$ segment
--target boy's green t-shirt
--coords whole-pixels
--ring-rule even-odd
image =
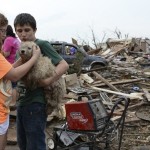
[[[18,81],[18,87],[19,95],[18,104],[19,106],[23,106],[34,102],[46,103],[45,96],[44,97],[44,92],[43,88],[36,88],[36,89],[31,91],[31,90],[25,87],[22,81]],[[49,57],[52,61],[53,64],[56,65],[62,60],[62,58],[54,49],[48,41],[40,40],[41,39],[36,39],[35,42],[40,48],[43,55]]]

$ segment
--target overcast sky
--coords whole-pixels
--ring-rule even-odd
[[[29,13],[33,15],[37,21],[37,38],[49,40],[55,40],[71,42],[72,37],[76,39],[82,39],[91,43],[92,38],[92,34],[91,29],[93,30],[98,42],[101,41],[105,33],[106,35],[105,39],[110,38],[108,37],[112,38],[116,35],[112,32],[114,32],[116,28],[121,31],[123,38],[125,34],[129,34],[130,37],[140,37],[144,38],[146,37],[150,38],[150,0],[0,0],[0,12],[4,13],[9,20],[9,24],[13,25],[13,21],[16,15],[20,13]]]

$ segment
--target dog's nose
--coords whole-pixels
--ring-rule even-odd
[[[21,50],[21,53],[24,54],[26,52],[23,50]]]

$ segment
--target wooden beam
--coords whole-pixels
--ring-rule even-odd
[[[105,89],[95,87],[91,86],[90,87],[90,88],[96,91],[102,91],[114,94],[119,95],[121,95],[127,97],[131,99],[143,99],[142,95],[145,93],[132,93],[128,94],[120,92],[113,91]]]
[[[128,79],[130,80],[125,80],[114,82],[109,82],[110,84],[115,85],[119,85],[122,84],[120,85],[125,84],[132,83],[142,81],[142,79]],[[97,84],[99,83],[95,84],[93,82],[93,86],[105,86],[107,84],[103,83],[101,83]]]
[[[111,84],[99,74],[97,72],[93,71],[92,73],[99,79],[102,81],[111,88],[111,89],[119,92],[119,91],[116,87]]]
[[[142,88],[143,91],[148,101],[150,102],[150,95],[149,91],[145,88]]]

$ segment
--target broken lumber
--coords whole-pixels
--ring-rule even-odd
[[[148,101],[150,101],[150,95],[149,91],[145,88],[142,88],[143,91]]]
[[[119,90],[111,84],[99,74],[97,72],[93,71],[92,73],[99,79],[102,81],[111,88],[111,89],[119,92]]]
[[[89,76],[87,75],[89,74],[81,74],[80,76],[80,80],[81,79],[88,83],[93,83],[95,81]]]
[[[132,93],[128,94],[120,92],[113,91],[105,89],[95,87],[91,86],[89,87],[92,89],[98,91],[102,91],[114,94],[123,96],[127,97],[131,99],[143,99],[142,95],[145,93]]]
[[[126,80],[119,81],[113,82],[109,82],[110,84],[115,85],[119,85],[122,84],[120,85],[125,84],[132,83],[142,81],[142,79],[128,79]],[[97,83],[92,85],[97,86],[105,86],[107,84],[103,83],[98,83],[100,84]]]

